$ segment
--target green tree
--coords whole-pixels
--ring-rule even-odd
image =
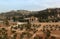
[[[13,17],[12,18],[14,22],[16,21],[16,17],[15,16]]]
[[[52,33],[47,29],[45,33],[46,35],[45,39],[48,39],[50,37],[50,33]]]

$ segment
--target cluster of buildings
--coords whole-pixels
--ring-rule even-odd
[[[27,22],[16,22],[18,27],[19,24],[20,26],[23,25],[30,24],[31,28],[33,26],[37,26],[38,27],[39,25],[39,28],[37,29],[42,30],[45,28],[45,31],[47,29],[51,30],[50,29],[52,30],[57,29],[55,30],[60,30],[60,22],[39,22],[38,18],[33,16],[29,18],[24,18],[24,19],[29,21]],[[15,25],[14,24],[14,26],[15,26]]]

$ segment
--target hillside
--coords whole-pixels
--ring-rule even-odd
[[[0,19],[3,19],[7,17],[11,17],[10,18],[15,16],[16,17],[21,17],[26,16],[24,17],[34,16],[39,18],[40,19],[48,19],[52,18],[56,19],[54,18],[59,18],[60,20],[60,8],[51,8],[47,9],[39,11],[33,11],[21,10],[13,11],[2,13],[0,15]],[[51,18],[49,18],[49,17],[50,17]]]
[[[28,15],[32,12],[31,11],[23,10],[16,10],[18,11],[13,11],[1,13],[0,15],[0,19],[3,19],[7,17],[14,17],[12,16],[19,17],[24,15]]]

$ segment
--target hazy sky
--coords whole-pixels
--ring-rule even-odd
[[[48,8],[59,8],[60,6],[60,0],[0,0],[0,12],[8,11],[13,10],[42,10]]]

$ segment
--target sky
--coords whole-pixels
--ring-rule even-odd
[[[35,11],[42,10],[48,8],[60,8],[60,0],[0,0],[0,12],[5,12],[13,10],[24,10]]]

